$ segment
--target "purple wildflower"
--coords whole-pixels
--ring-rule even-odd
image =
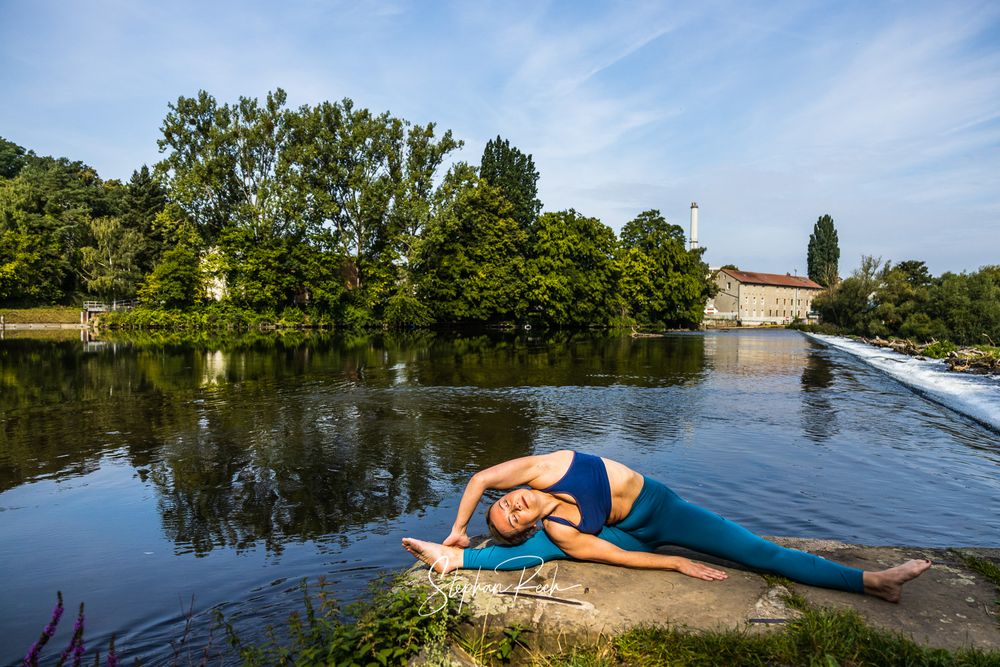
[[[105,667],[119,667],[119,660],[115,650],[115,637],[113,634],[109,644]]]
[[[79,614],[74,625],[74,631],[72,637],[68,646],[62,653],[56,667],[62,667],[68,657],[72,654],[74,657],[74,667],[79,667],[84,648],[83,636],[84,626],[84,604],[81,602]]]
[[[52,613],[51,619],[48,625],[44,628],[40,637],[30,648],[22,663],[24,667],[37,667],[38,662],[38,658],[42,648],[54,634],[57,626],[64,610],[61,591],[57,591],[57,604]]]

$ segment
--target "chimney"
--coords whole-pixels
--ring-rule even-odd
[[[696,202],[691,202],[690,221],[690,235],[689,248],[693,250],[699,248],[698,239],[698,206]]]

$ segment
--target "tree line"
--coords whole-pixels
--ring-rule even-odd
[[[985,266],[974,272],[946,273],[936,277],[931,274],[923,261],[909,260],[894,264],[877,257],[863,256],[860,267],[849,276],[816,298],[813,303],[825,323],[859,335],[906,338],[924,342],[936,340],[966,345],[997,345],[1000,341],[1000,265]]]
[[[811,279],[828,289],[812,302],[826,327],[857,335],[906,338],[921,342],[944,341],[965,345],[996,345],[1000,340],[1000,265],[985,266],[972,273],[945,273],[935,278],[922,260],[906,260],[895,264],[872,256],[863,256],[860,267],[842,281],[839,276],[838,265],[840,254],[838,237],[832,217],[823,214],[815,223],[807,249],[808,274]]]
[[[448,159],[463,144],[450,132],[358,107],[349,99],[290,109],[280,88],[261,99],[240,97],[236,103],[221,103],[205,91],[170,103],[161,127],[159,164],[137,169],[127,183],[101,179],[95,170],[79,161],[39,156],[7,140],[0,140],[0,305],[70,303],[86,295],[107,299],[137,298],[148,306],[163,309],[196,309],[210,300],[210,291],[230,306],[279,315],[294,311],[299,319],[320,316],[345,325],[423,326],[438,323],[480,324],[532,320],[567,327],[637,323],[695,326],[701,321],[705,301],[715,292],[701,249],[687,250],[683,228],[668,223],[657,210],[647,210],[625,225],[619,236],[600,220],[569,210],[543,213],[537,190],[539,175],[532,158],[499,136],[486,144],[479,166]]]

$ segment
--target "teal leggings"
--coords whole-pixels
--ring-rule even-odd
[[[627,517],[614,526],[606,526],[597,536],[625,550],[648,552],[667,544],[676,545],[739,563],[756,570],[778,574],[805,584],[853,592],[863,592],[863,570],[841,565],[812,554],[782,547],[764,539],[735,523],[686,501],[660,482],[645,477],[642,490]],[[464,550],[464,568],[471,569],[516,570],[550,560],[570,558],[543,531],[539,531],[524,543],[513,547],[496,546]]]

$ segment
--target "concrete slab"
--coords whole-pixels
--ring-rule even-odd
[[[588,563],[556,561],[518,571],[502,572],[462,570],[442,577],[421,566],[408,575],[435,587],[427,612],[449,597],[471,612],[475,628],[496,631],[517,623],[532,629],[528,640],[536,651],[557,651],[641,624],[684,626],[693,629],[744,629],[766,631],[796,617],[798,612],[785,606],[783,587],[769,586],[763,577],[738,565],[680,549],[663,549],[664,553],[678,554],[725,567],[730,576],[723,582],[704,582],[677,573],[638,570]],[[906,586],[902,601],[897,605],[871,597],[792,584],[792,589],[815,607],[854,608],[874,626],[899,632],[923,645],[953,649],[964,647],[1000,650],[1000,626],[997,614],[998,592],[993,584],[966,568],[954,551],[903,547],[872,547],[822,540],[771,538],[782,544],[865,569],[881,569],[915,558],[930,558],[936,563],[930,571]],[[999,549],[968,549],[970,553],[1000,561]]]

